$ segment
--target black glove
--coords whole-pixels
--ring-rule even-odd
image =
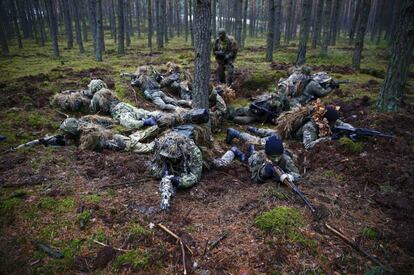
[[[331,84],[330,82],[330,86],[332,89],[336,89],[339,88],[339,84],[338,83],[332,82]]]
[[[270,163],[266,163],[263,169],[264,173],[263,177],[264,176],[266,178],[274,178],[276,174],[275,170],[272,164]]]
[[[179,176],[175,176],[170,179],[170,180],[173,186],[176,188],[179,186],[181,178]]]
[[[225,54],[223,52],[219,51],[215,53],[216,57],[221,59],[225,58]]]
[[[231,59],[232,58],[232,54],[230,52],[228,55],[227,53],[224,57],[225,60],[227,61]]]

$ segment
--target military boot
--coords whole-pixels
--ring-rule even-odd
[[[254,134],[258,134],[259,130],[258,132],[258,128],[250,126],[248,126],[247,129],[248,131]]]
[[[240,136],[240,132],[233,128],[229,128],[227,129],[226,142],[227,144],[231,144],[234,138],[239,138]]]
[[[255,146],[252,144],[249,145],[248,157],[249,159],[251,155],[252,156],[256,150],[255,151]]]
[[[207,109],[196,109],[192,111],[191,110],[190,117],[191,123],[200,124],[207,123],[209,120],[209,114]]]
[[[235,146],[234,146],[230,149],[234,154],[236,158],[237,158],[242,162],[244,162],[246,159],[246,155],[239,149]]]
[[[142,125],[147,126],[153,126],[157,124],[155,123],[157,123],[155,118],[151,116],[151,117],[148,118],[144,120],[144,124]]]
[[[103,149],[107,149],[115,151],[121,151],[126,148],[126,145],[124,141],[120,139],[114,139],[110,140],[107,140],[102,143],[102,147]]]

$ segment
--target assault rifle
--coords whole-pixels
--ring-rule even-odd
[[[339,86],[343,84],[348,84],[352,82],[349,80],[333,80],[329,83],[332,88],[339,88]]]
[[[33,147],[38,145],[51,146],[65,146],[66,143],[63,135],[58,135],[50,136],[46,135],[45,137],[38,139],[33,140],[23,144],[21,144],[16,147],[10,149],[5,152],[9,152],[17,150],[21,148],[28,147]]]
[[[306,205],[311,211],[313,213],[317,212],[316,211],[316,209],[314,207],[300,190],[293,182],[288,179],[290,178],[285,178],[283,181],[283,183],[287,185],[290,189],[300,197]],[[273,166],[275,170],[276,174],[280,179],[281,175],[285,174],[283,170],[279,167],[277,166]]]
[[[249,108],[252,112],[253,113],[258,116],[264,116],[264,122],[268,122],[273,120],[273,119],[277,118],[279,114],[276,112],[270,110],[262,106],[259,105],[267,101],[265,99],[264,101],[254,102],[251,103]]]
[[[164,163],[163,170],[163,177],[160,182],[160,186],[159,188],[161,195],[161,199],[160,206],[161,210],[168,210],[170,207],[170,201],[172,196],[174,195],[175,191],[170,179],[168,168],[166,163]]]
[[[345,136],[349,138],[354,141],[355,141],[359,138],[365,136],[378,137],[393,138],[394,136],[382,133],[382,132],[376,130],[365,128],[357,128],[346,126],[338,126],[333,129],[333,132],[332,139],[338,139],[343,136]]]

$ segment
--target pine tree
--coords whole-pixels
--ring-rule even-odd
[[[359,23],[357,34],[355,41],[355,47],[352,62],[352,66],[355,70],[359,70],[360,69],[360,65],[365,36],[370,10],[371,4],[371,0],[362,0],[362,8]]]
[[[118,45],[117,50],[118,54],[124,55],[125,54],[124,37],[124,7],[123,0],[118,0],[118,12],[117,16],[118,26]]]
[[[275,16],[275,0],[269,0],[268,3],[269,3],[268,20],[267,40],[267,42],[266,61],[270,61],[269,62],[273,61],[273,50],[274,40],[273,36],[274,36]]]
[[[312,0],[302,0],[302,16],[300,28],[300,40],[296,62],[296,65],[303,65],[305,62],[306,52],[306,48],[309,35],[311,20],[311,13],[310,11],[312,7]]]

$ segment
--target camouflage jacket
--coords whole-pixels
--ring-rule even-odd
[[[152,90],[158,90],[160,89],[160,85],[155,79],[150,76],[143,74],[139,76],[136,82],[141,90],[141,91]]]
[[[213,50],[215,55],[219,52],[223,53],[225,55],[229,54],[231,55],[231,59],[235,59],[237,55],[238,49],[237,43],[233,36],[226,35],[226,37],[223,42],[219,37],[215,41]]]
[[[161,113],[154,111],[156,112],[151,112],[144,109],[138,108],[123,102],[118,103],[118,104],[111,108],[110,112],[113,119],[120,123],[123,126],[129,129],[138,129],[144,127],[144,120],[152,116],[156,117]]]
[[[263,182],[267,179],[264,176],[264,168],[267,163],[272,163],[272,164],[280,167],[285,173],[289,173],[293,176],[296,181],[300,179],[299,169],[295,165],[293,161],[291,153],[287,150],[285,150],[278,160],[272,160],[268,158],[264,150],[260,150],[255,152],[249,157],[248,161],[251,173],[251,179],[255,182]]]
[[[210,107],[209,107],[211,112],[214,112],[221,115],[225,114],[227,110],[227,106],[223,98],[223,97],[218,94],[214,98],[209,101],[210,105]]]
[[[318,98],[323,97],[330,93],[333,89],[331,87],[323,88],[317,81],[311,80],[304,88],[304,90],[301,96],[299,96],[298,100],[302,105],[312,100],[314,100]]]
[[[193,140],[177,132],[170,131],[168,132],[156,142],[156,147],[154,155],[154,159],[151,165],[151,172],[155,178],[160,179],[164,176],[164,167],[166,165],[170,175],[178,176],[180,179],[178,187],[181,189],[188,188],[194,185],[200,180],[202,172],[203,160],[201,151],[194,142]],[[166,158],[160,155],[160,149],[166,138],[170,138],[172,137],[183,145],[179,146],[182,151],[182,156],[178,160],[173,162]]]
[[[313,147],[318,143],[324,141],[329,140],[329,137],[324,137],[320,138],[319,135],[319,130],[317,125],[311,120],[310,120],[304,124],[295,134],[296,139],[302,139],[303,144],[306,149],[310,149]],[[334,127],[341,126],[347,126],[352,127],[351,125],[342,121],[338,119],[335,123]]]

